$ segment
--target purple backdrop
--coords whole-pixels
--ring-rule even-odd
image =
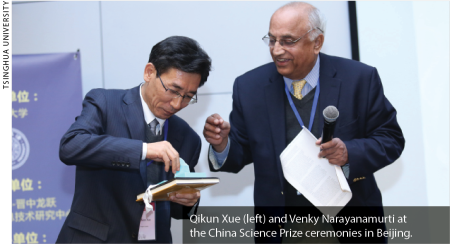
[[[12,243],[54,243],[62,225],[69,211],[74,192],[75,168],[64,164],[59,159],[59,143],[62,136],[80,113],[82,99],[80,53],[59,53],[57,54],[27,55],[12,55],[12,78],[14,82],[12,88],[12,124],[13,130],[12,161]]]

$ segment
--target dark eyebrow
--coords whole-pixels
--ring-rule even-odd
[[[292,35],[288,34],[289,35],[285,35],[281,36],[281,38],[286,39],[290,38],[288,39],[294,39],[294,37]],[[271,37],[275,37],[269,32],[268,35]]]
[[[172,84],[173,87],[178,90],[182,90],[183,88],[176,84]]]
[[[172,84],[173,87],[177,90],[182,90],[183,88],[176,84]],[[196,91],[190,91],[186,92],[189,93],[193,95],[197,94],[196,93]]]

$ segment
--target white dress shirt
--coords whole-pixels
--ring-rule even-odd
[[[142,107],[145,120],[147,125],[153,121],[156,118],[159,123],[159,124],[156,129],[158,135],[161,134],[161,133],[163,130],[165,119],[162,119],[158,118],[153,114],[144,100],[142,96],[142,88],[143,82],[140,87],[140,92],[139,92],[141,100]],[[142,151],[142,155],[141,160],[145,160],[147,152],[147,144],[145,141],[143,144]]]

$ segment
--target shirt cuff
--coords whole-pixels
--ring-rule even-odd
[[[147,143],[143,143],[142,152],[141,160],[145,160],[146,159],[147,149]]]
[[[348,179],[349,175],[349,170],[350,172],[349,165],[348,163],[346,164],[345,165],[341,167],[346,178]]]
[[[188,214],[189,219],[193,214],[194,214],[196,209],[198,206],[198,202],[199,204],[198,200],[192,207]]]
[[[218,153],[213,149],[212,145],[210,145],[209,152],[209,159],[211,162],[213,166],[213,168],[217,170],[221,168],[225,162],[227,158],[229,152],[230,146],[230,141],[229,139],[226,147],[223,152]]]

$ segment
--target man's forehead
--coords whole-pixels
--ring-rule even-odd
[[[271,36],[278,38],[298,38],[299,35],[304,32],[303,29],[305,28],[300,28],[300,26],[299,26],[296,28],[289,28],[281,26],[277,26],[273,27],[271,25],[271,28],[269,30],[268,35]]]
[[[167,72],[167,77],[163,77],[167,80],[167,85],[178,90],[185,90],[189,93],[196,94],[198,87],[192,80],[192,75],[197,76],[200,84],[201,75],[199,74],[195,74],[187,73],[177,69],[172,68]]]

